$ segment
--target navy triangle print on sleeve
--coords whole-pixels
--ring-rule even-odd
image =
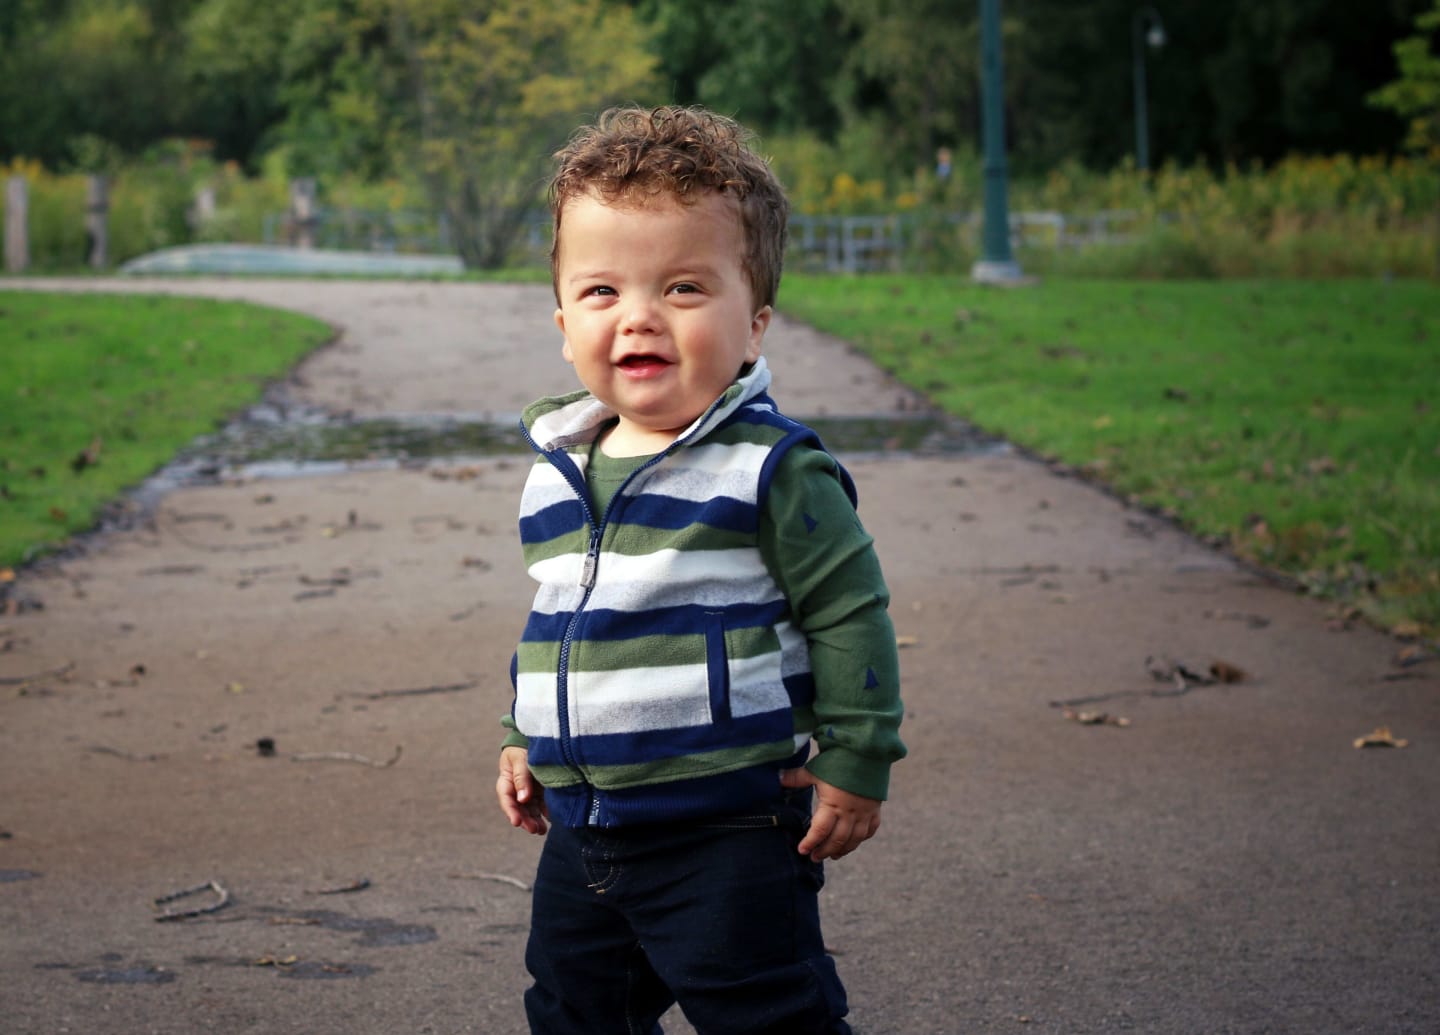
[[[867,668],[866,680],[865,685],[865,689],[870,690],[878,688],[881,685],[873,668]]]
[[[802,517],[806,526],[807,533],[813,533],[818,526],[819,522],[807,513],[802,513]]]

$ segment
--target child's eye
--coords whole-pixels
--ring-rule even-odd
[[[675,285],[671,288],[672,292],[684,294],[696,293],[700,290],[698,286],[692,283],[687,282],[683,282]]]
[[[585,289],[582,293],[582,297],[597,296],[610,296],[616,293],[613,288],[605,285],[596,285]]]

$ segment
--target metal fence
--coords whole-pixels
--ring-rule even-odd
[[[316,207],[305,219],[297,218],[293,212],[268,213],[262,219],[262,235],[264,244],[389,253],[452,254],[455,248],[449,222],[445,215],[421,211],[397,210],[365,210],[349,208]]]
[[[902,270],[907,256],[937,237],[946,237],[954,244],[976,248],[983,220],[981,214],[950,214],[939,216],[892,215],[878,216],[792,216],[789,260],[801,269],[851,273]],[[1125,210],[1112,210],[1083,215],[1068,215],[1057,211],[1013,212],[1009,217],[1012,250],[1043,248],[1062,250],[1125,243],[1133,239],[1140,228],[1141,213]]]
[[[983,218],[979,213],[907,214],[871,216],[791,216],[788,262],[795,268],[817,271],[853,273],[904,270],[910,257],[942,238],[947,246],[977,248]],[[268,213],[263,222],[264,243],[388,253],[454,254],[456,245],[446,216],[420,211],[370,211],[316,206],[302,223],[291,213]],[[1140,212],[1115,210],[1075,216],[1055,211],[1010,213],[1011,248],[1066,250],[1123,243],[1133,239],[1140,228]],[[540,262],[548,255],[550,220],[542,214],[526,222],[515,247],[517,261]]]

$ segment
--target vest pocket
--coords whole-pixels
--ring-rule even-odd
[[[722,721],[731,719],[729,660],[726,647],[723,611],[706,611],[705,616],[705,629],[709,700],[712,721]]]

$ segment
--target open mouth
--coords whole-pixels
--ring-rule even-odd
[[[624,357],[620,360],[618,365],[623,369],[639,371],[656,369],[668,365],[668,360],[653,354],[632,354]]]

